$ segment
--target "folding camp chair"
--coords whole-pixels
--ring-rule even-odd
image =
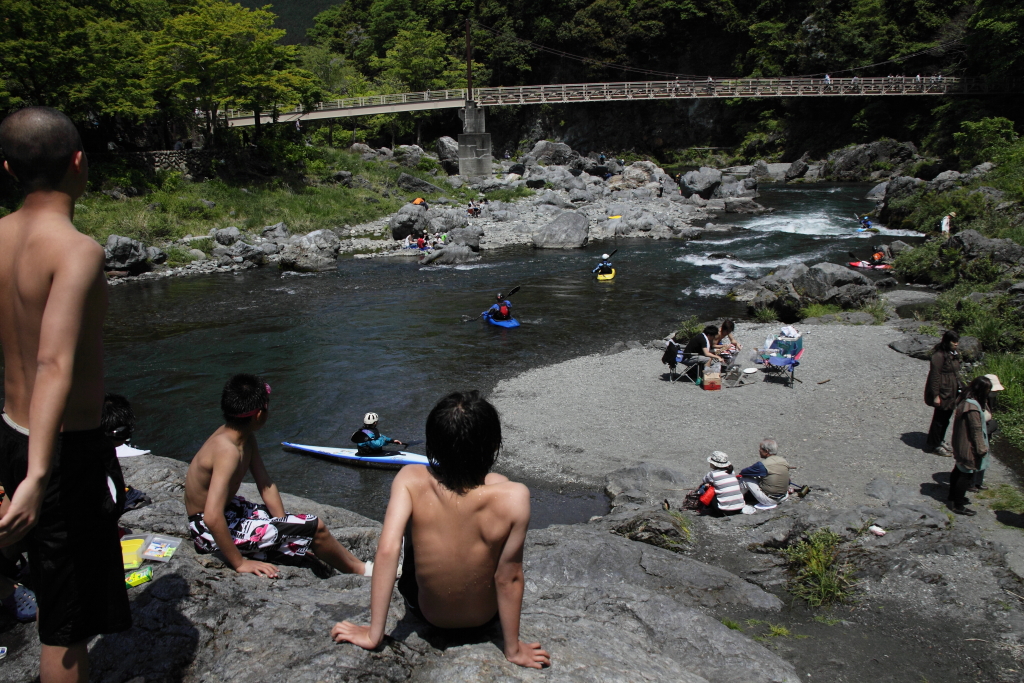
[[[799,378],[795,378],[795,369],[800,363],[803,353],[802,347],[793,357],[783,356],[766,356],[764,365],[765,381],[770,376],[780,376],[784,378],[788,386],[792,387],[794,381],[803,383]]]

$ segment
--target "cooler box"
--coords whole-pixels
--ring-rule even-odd
[[[780,355],[792,357],[802,350],[802,335],[795,337],[779,337],[772,343],[771,348],[779,350]]]

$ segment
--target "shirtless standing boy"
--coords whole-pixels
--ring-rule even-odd
[[[237,374],[228,381],[222,392],[221,405],[225,421],[204,444],[190,463],[185,482],[185,501],[191,536],[198,553],[210,553],[219,550],[227,562],[238,572],[276,578],[279,573],[274,565],[261,561],[268,551],[299,558],[312,549],[316,557],[342,572],[371,576],[373,563],[360,561],[339,543],[316,516],[286,513],[278,489],[267,473],[259,453],[255,432],[264,426],[269,416],[270,387],[262,378],[247,374]],[[246,471],[251,471],[264,504],[252,503],[236,495]]]
[[[41,646],[40,678],[43,683],[88,680],[87,641],[96,634],[123,631],[132,625],[118,538],[117,519],[124,503],[124,482],[112,445],[99,427],[104,395],[102,327],[107,305],[103,249],[94,240],[77,232],[71,221],[75,200],[85,192],[89,167],[76,129],[68,118],[52,108],[30,107],[11,114],[0,125],[0,145],[6,158],[3,167],[17,179],[27,194],[22,208],[0,220],[0,342],[3,346],[5,401],[0,431],[0,482],[11,496],[8,510],[0,522],[0,547],[25,537],[38,604],[38,627]]]
[[[410,465],[401,469],[394,481],[375,560],[376,567],[371,589],[371,626],[340,622],[331,629],[336,642],[350,642],[366,649],[376,649],[382,641],[403,540],[406,539],[402,578],[397,582],[410,610],[438,629],[459,629],[479,627],[499,618],[504,638],[504,654],[509,661],[524,667],[539,668],[550,665],[550,657],[538,643],[523,643],[518,639],[524,580],[522,566],[523,548],[530,517],[529,489],[498,474],[490,472],[502,442],[500,420],[494,407],[475,392],[449,394],[432,409],[426,423],[426,451],[432,466]]]

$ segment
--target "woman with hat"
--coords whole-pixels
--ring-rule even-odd
[[[711,468],[703,479],[704,483],[713,486],[715,491],[715,496],[712,506],[726,514],[733,514],[741,512],[745,505],[743,493],[738,480],[734,473],[734,467],[730,462],[727,454],[720,451],[714,451],[707,459]]]
[[[976,377],[957,401],[954,419],[952,443],[955,465],[951,472],[948,505],[957,514],[968,516],[976,515],[976,511],[966,507],[967,502],[966,493],[978,471],[986,469],[988,464],[989,440],[985,416],[989,398],[993,383],[987,376]]]
[[[948,446],[943,443],[948,426],[956,406],[956,400],[960,390],[960,378],[961,360],[958,350],[959,334],[952,330],[947,330],[933,350],[924,395],[925,404],[933,408],[933,415],[926,442],[926,451],[945,457],[952,455]]]
[[[988,404],[983,412],[983,417],[986,427],[986,434],[990,442],[992,437],[999,430],[998,423],[992,417],[992,411],[995,410],[998,402],[997,393],[1003,391],[1004,388],[996,374],[988,374],[984,376],[993,384],[989,394]],[[975,473],[971,485],[967,490],[970,492],[976,493],[989,488],[984,485],[984,479],[988,464],[988,458],[984,458],[981,467]]]

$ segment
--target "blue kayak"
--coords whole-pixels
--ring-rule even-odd
[[[512,318],[506,320],[499,320],[492,317],[489,313],[486,312],[482,315],[486,322],[492,325],[505,328],[516,328],[520,326],[519,320]]]
[[[401,451],[397,452],[385,452],[378,455],[362,455],[355,449],[305,445],[287,442],[282,442],[284,449],[296,451],[334,461],[356,466],[387,469],[398,469],[405,465],[415,464],[428,465],[429,462],[425,456]]]

